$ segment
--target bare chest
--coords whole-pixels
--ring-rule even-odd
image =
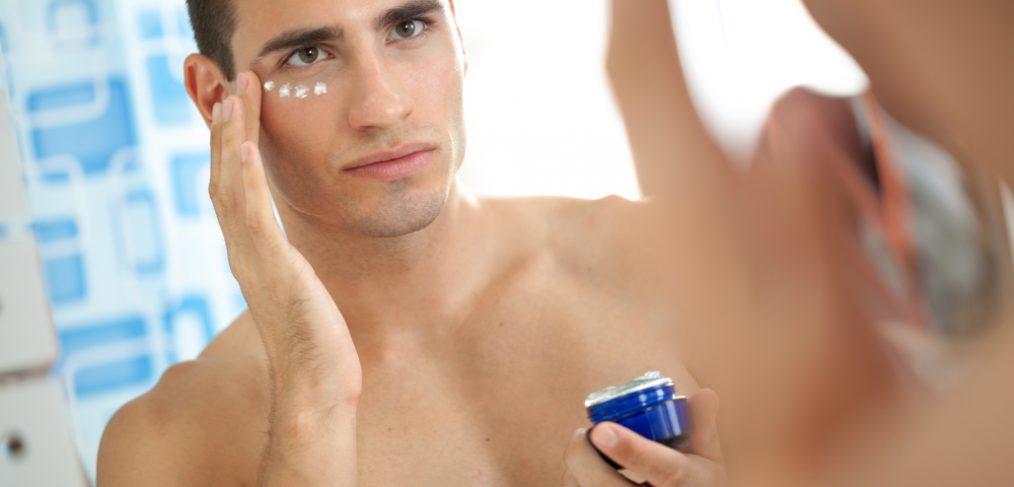
[[[359,445],[361,486],[405,485],[408,478],[413,486],[482,485],[561,486],[564,451],[575,429],[588,426],[583,401],[589,392],[634,378],[648,370],[660,370],[674,377],[685,391],[697,387],[674,351],[676,346],[665,322],[668,313],[614,289],[557,280],[536,280],[508,287],[478,308],[459,331],[413,353],[388,358],[381,364],[364,363],[364,396],[360,404]]]
[[[382,354],[361,354],[364,387],[357,418],[358,457],[360,486],[412,485],[417,486],[560,486],[564,473],[563,454],[575,429],[589,426],[582,401],[591,391],[626,381],[649,370],[660,370],[676,380],[678,388],[689,393],[697,386],[675,351],[677,345],[670,310],[618,285],[565,276],[538,268],[514,277],[491,290],[459,326],[432,326],[446,331],[433,334],[412,347],[401,347]],[[218,437],[231,438],[246,447],[231,447],[236,457],[219,465],[237,474],[243,484],[253,485],[266,435],[268,406],[265,382],[256,387],[264,392],[235,402],[238,406]]]

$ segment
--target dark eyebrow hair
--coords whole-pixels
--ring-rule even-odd
[[[389,10],[377,19],[377,28],[381,29],[400,21],[409,19],[434,12],[443,10],[443,4],[438,0],[412,0]]]
[[[269,54],[278,51],[293,49],[323,43],[329,41],[338,41],[344,37],[344,30],[338,26],[326,26],[318,28],[290,30],[275,37],[266,43],[255,59],[255,63]],[[376,29],[382,29],[400,21],[443,10],[443,5],[440,0],[411,0],[383,13],[376,21]]]
[[[256,59],[258,60],[271,53],[282,50],[294,49],[300,47],[322,43],[328,41],[340,40],[344,35],[344,31],[339,27],[322,27],[314,29],[298,29],[285,32],[268,41],[257,56]]]

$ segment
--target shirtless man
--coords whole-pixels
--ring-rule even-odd
[[[471,485],[560,485],[565,474],[564,451],[576,428],[587,424],[582,401],[587,393],[656,369],[673,378],[683,393],[699,387],[680,357],[681,331],[657,286],[656,258],[638,245],[650,228],[652,205],[613,198],[590,202],[558,198],[484,199],[470,196],[454,180],[465,150],[461,89],[466,66],[452,5],[448,0],[189,0],[200,51],[184,62],[187,91],[211,130],[212,170],[210,193],[227,243],[229,262],[250,307],[195,360],[171,367],[153,390],[123,407],[108,424],[99,454],[98,481],[101,486],[220,485]],[[706,393],[695,396],[700,417],[713,417],[714,397]],[[272,216],[272,198],[285,228],[284,235]]]

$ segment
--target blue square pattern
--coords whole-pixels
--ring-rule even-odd
[[[194,34],[190,23],[189,14],[184,7],[180,7],[177,11],[176,17],[178,33],[182,37],[186,39],[194,39]]]
[[[164,25],[169,25],[175,27],[176,31],[171,34],[186,39],[193,39],[193,32],[189,20],[189,14],[182,5],[171,12],[173,18],[168,22],[164,22],[163,14],[165,10],[157,8],[150,8],[142,10],[139,14],[138,19],[138,28],[142,39],[147,40],[156,40],[167,36]]]
[[[159,275],[164,272],[166,265],[166,252],[162,226],[159,217],[158,207],[154,196],[149,190],[132,190],[126,196],[126,211],[129,228],[130,235],[123,235],[123,238],[129,238],[131,242],[133,269],[137,275],[144,276]]]
[[[33,223],[32,228],[36,238],[39,242],[43,260],[43,264],[50,301],[55,308],[83,301],[87,294],[87,287],[84,260],[80,253],[51,255],[47,250],[47,244],[60,243],[76,240],[78,236],[78,227],[76,221],[72,219],[59,219],[53,220],[40,221]]]
[[[192,115],[190,104],[184,84],[172,75],[170,56],[164,54],[148,56],[146,62],[151,94],[153,98],[153,108],[156,122],[161,125],[168,126],[185,125],[191,121]]]
[[[174,363],[179,360],[180,350],[175,349],[177,341],[172,338],[179,334],[181,326],[187,323],[196,323],[200,329],[199,343],[192,344],[194,348],[203,349],[211,340],[214,336],[214,331],[209,303],[206,297],[201,295],[187,295],[182,298],[176,306],[167,306],[164,316],[164,328],[166,335],[173,344],[167,348],[167,357],[168,363]]]
[[[191,121],[192,115],[184,84],[173,74],[182,68],[173,64],[173,59],[167,53],[150,55],[145,62],[153,105],[155,119],[158,124],[165,126],[185,125]],[[138,14],[138,24],[141,38],[150,41],[166,38],[165,25],[174,25],[170,22],[165,22],[162,9],[145,9]],[[167,35],[170,36],[191,39],[189,24],[179,22],[179,19],[187,19],[186,12],[177,8],[172,15],[177,21],[175,25],[178,31]]]
[[[87,177],[103,176],[108,170],[112,158],[119,150],[136,146],[137,138],[125,79],[113,77],[108,82],[108,98],[105,106],[99,107],[97,115],[90,120],[68,120],[67,124],[33,129],[31,133],[32,144],[36,160],[59,156],[72,156],[80,162],[82,171]],[[33,92],[28,95],[27,106],[29,113],[34,115],[71,108],[78,108],[96,103],[99,95],[97,88],[92,82],[81,82]],[[48,173],[44,176],[49,183],[69,180],[69,174]]]
[[[75,34],[79,32],[90,32],[84,40],[84,45],[91,48],[100,42],[99,16],[98,7],[94,0],[50,0],[47,6],[46,15],[47,31],[52,39],[63,39],[61,32],[69,32]],[[81,38],[77,35],[70,35],[65,37],[80,42]]]
[[[148,384],[155,379],[155,364],[150,352],[117,354],[114,349],[117,344],[127,345],[149,337],[143,318],[139,316],[128,316],[75,327],[59,331],[61,358],[55,370],[62,374],[71,374],[73,382],[73,394],[79,399],[127,388]]]
[[[4,79],[2,84],[6,85],[11,99],[14,99],[15,91],[14,92],[12,70],[10,62],[6,62],[6,68],[3,73],[0,74]],[[0,57],[6,60],[9,59],[8,54],[10,51],[5,29],[3,23],[0,23]]]
[[[159,9],[145,9],[139,13],[138,25],[142,39],[147,40],[153,40],[165,37],[161,12]]]
[[[172,183],[176,212],[180,218],[194,218],[199,216],[200,210],[200,198],[206,198],[206,191],[201,190],[198,181],[198,176],[204,169],[210,165],[210,154],[204,153],[181,154],[174,156],[171,160]]]

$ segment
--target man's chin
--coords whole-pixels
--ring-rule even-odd
[[[402,198],[394,202],[386,202],[360,215],[352,225],[359,234],[372,238],[397,238],[418,232],[430,226],[440,215],[446,203],[446,198],[444,194],[437,193],[413,198]]]

